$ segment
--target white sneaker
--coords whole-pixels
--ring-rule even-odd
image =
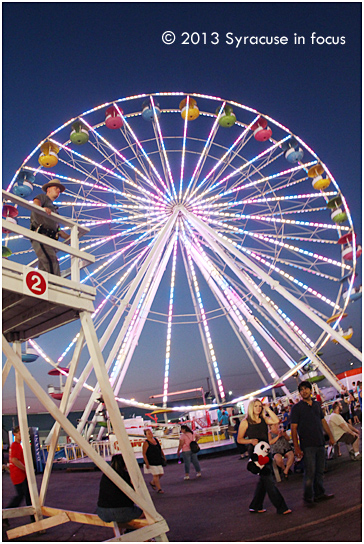
[[[196,478],[202,477],[201,476],[201,472],[197,472],[196,474]]]
[[[361,461],[362,459],[362,455],[359,453],[358,455],[354,455],[351,459],[354,461]]]
[[[189,475],[185,475],[184,478],[184,480],[189,480],[190,479]]]

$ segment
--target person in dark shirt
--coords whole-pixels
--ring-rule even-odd
[[[343,394],[341,394],[341,400],[339,401],[341,404],[342,408],[342,412],[341,414],[344,419],[346,422],[351,424],[350,421],[350,413],[349,402],[348,397],[347,397]]]
[[[166,458],[159,442],[153,435],[151,429],[146,429],[144,432],[146,439],[143,444],[142,450],[144,462],[144,474],[152,474],[153,477],[150,483],[151,487],[159,493],[162,494],[165,492],[161,489],[160,480],[164,473],[163,464],[166,463]]]
[[[281,422],[283,425],[285,431],[287,431],[289,429],[290,425],[290,416],[289,409],[288,407],[283,409]]]
[[[133,519],[140,518],[143,512],[138,506],[134,505],[133,501],[103,473],[100,483],[99,494],[96,513],[102,521],[111,522],[125,523]],[[128,485],[132,487],[130,477],[127,471],[123,457],[120,453],[112,457],[111,466],[123,479]]]
[[[32,241],[32,246],[38,258],[38,269],[56,275],[61,276],[60,268],[55,249],[51,245],[40,243],[36,241]],[[58,179],[53,179],[41,187],[44,193],[39,194],[34,198],[33,202],[44,209],[49,217],[51,213],[58,213],[58,207],[53,203],[58,197],[60,193],[65,191],[65,187],[60,183]],[[69,237],[67,233],[63,232],[54,218],[42,216],[34,210],[31,213],[30,229],[44,235],[50,238],[50,244],[52,239],[58,240],[59,236],[65,239]]]
[[[315,502],[331,499],[335,495],[325,493],[323,482],[323,478],[325,462],[325,444],[324,431],[329,437],[330,444],[334,445],[334,440],[319,403],[313,400],[311,395],[312,387],[309,381],[304,381],[299,384],[298,389],[302,400],[293,406],[291,412],[291,431],[296,457],[303,460],[304,464],[304,503],[308,506],[313,506]]]

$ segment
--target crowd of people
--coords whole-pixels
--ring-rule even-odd
[[[289,476],[294,464],[303,463],[303,504],[311,508],[317,503],[334,498],[333,494],[325,492],[324,477],[326,458],[325,446],[328,441],[330,446],[345,444],[348,449],[351,460],[360,462],[359,440],[360,434],[355,425],[361,414],[356,409],[357,402],[361,404],[361,381],[350,390],[343,390],[340,399],[334,402],[331,414],[325,414],[322,408],[322,398],[312,388],[310,381],[302,381],[298,387],[300,399],[296,404],[291,399],[286,407],[280,400],[272,406],[263,403],[258,399],[250,400],[245,419],[233,418],[233,428],[228,429],[234,438],[241,458],[249,457],[248,469],[256,475],[257,481],[253,497],[249,505],[249,512],[256,514],[265,513],[264,500],[267,493],[278,514],[286,515],[292,512],[274,481],[272,465],[273,460],[286,480]],[[142,510],[117,486],[103,473],[100,483],[97,511],[98,516],[105,522],[125,523],[143,516]],[[152,429],[146,429],[142,451],[144,463],[144,474],[153,476],[149,484],[159,495],[164,493],[160,483],[166,464],[166,457],[159,440],[153,434]],[[31,504],[22,449],[20,430],[17,426],[14,430],[14,440],[10,453],[10,474],[17,493],[7,508],[18,506],[25,497],[26,504]],[[199,435],[186,424],[182,424],[177,453],[178,463],[184,463],[184,480],[190,480],[190,468],[192,464],[196,472],[196,478],[201,477],[201,469],[198,457],[198,445]],[[133,487],[121,453],[112,457],[111,466],[128,485]],[[226,410],[220,409],[219,419],[225,427],[229,421]]]
[[[303,463],[303,504],[308,507],[312,507],[321,502],[334,498],[334,494],[326,492],[324,484],[324,475],[326,459],[325,446],[327,442],[332,446],[342,442],[348,446],[351,460],[361,460],[359,449],[359,431],[355,428],[353,414],[350,408],[350,424],[342,416],[342,402],[350,404],[350,397],[344,393],[344,399],[334,402],[331,414],[326,415],[322,408],[322,399],[317,389],[313,390],[311,382],[302,381],[298,388],[300,399],[296,403],[292,401],[285,407],[280,401],[273,406],[265,405],[258,399],[253,399],[249,404],[246,417],[242,420],[237,417],[233,418],[234,427],[228,429],[234,438],[241,458],[249,457],[248,467],[257,477],[256,487],[249,505],[249,511],[254,514],[265,513],[264,500],[267,494],[278,514],[287,515],[292,512],[274,481],[272,466],[273,459],[285,479],[288,478],[295,463]],[[152,431],[148,429],[143,447],[144,474],[152,474],[151,487],[159,493],[164,493],[160,486],[160,478],[164,474],[165,456],[158,439],[154,437]],[[187,425],[183,423],[177,450],[178,463],[182,454],[185,472],[184,479],[189,480],[191,463],[194,467],[198,479],[202,474],[197,452],[192,447],[200,437]],[[226,428],[228,421],[224,408],[220,408],[218,414],[219,422]],[[264,444],[270,447],[270,456],[263,456]],[[261,448],[256,455],[255,450]]]

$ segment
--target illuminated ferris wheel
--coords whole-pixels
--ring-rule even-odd
[[[176,332],[185,329],[185,343],[189,342],[189,325],[197,328],[216,402],[225,401],[223,346],[214,340],[213,325],[221,319],[226,320],[235,334],[248,365],[252,365],[265,386],[280,381],[274,362],[278,358],[291,371],[300,358],[319,363],[317,353],[331,337],[350,351],[350,331],[343,330],[341,323],[347,304],[360,295],[354,284],[356,261],[362,250],[356,243],[350,211],[341,190],[327,167],[303,141],[270,117],[236,102],[195,93],[164,92],[126,97],[101,105],[73,118],[42,140],[17,171],[7,190],[31,200],[44,184],[54,178],[59,179],[66,189],[57,202],[61,213],[91,230],[80,241],[80,248],[95,255],[95,263],[81,270],[81,281],[96,286],[97,292],[93,317],[114,391],[117,397],[147,321],[158,323],[164,336],[163,360],[154,361],[151,349],[149,367],[162,369],[163,403],[167,403],[174,362],[173,345]],[[35,258],[25,241],[8,237],[6,244],[15,259],[18,254],[31,263]],[[194,311],[183,313],[176,304],[182,284]],[[65,339],[56,360],[64,365],[75,338]],[[70,265],[69,256],[63,255],[60,259],[61,269],[65,275]],[[90,401],[91,407],[97,395],[96,389]],[[161,296],[162,283],[168,285]]]

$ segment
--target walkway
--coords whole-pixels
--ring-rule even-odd
[[[289,506],[294,512],[289,516],[278,516],[267,498],[265,504],[268,512],[259,516],[248,513],[248,506],[257,478],[246,470],[247,460],[240,460],[235,450],[224,455],[212,455],[201,458],[202,478],[196,480],[191,467],[191,480],[183,481],[183,465],[179,465],[174,461],[168,463],[162,482],[165,494],[160,496],[151,491],[157,509],[165,518],[170,528],[168,539],[173,542],[235,542],[240,541],[305,542],[361,542],[361,462],[351,462],[343,445],[343,457],[329,461],[329,469],[325,476],[325,484],[328,492],[333,492],[337,495],[333,500],[316,505],[312,510],[302,506],[302,475],[295,474],[288,481],[278,484]],[[95,513],[100,473],[95,471],[79,472],[56,471],[52,475],[45,505],[86,512]],[[29,536],[21,541],[85,542],[106,540],[113,537],[111,529],[68,523],[59,527],[48,529],[46,534]],[[8,474],[3,476],[3,505],[7,503],[14,491]],[[11,527],[22,524],[20,519],[11,520]],[[39,485],[42,477],[38,475],[37,480]]]

